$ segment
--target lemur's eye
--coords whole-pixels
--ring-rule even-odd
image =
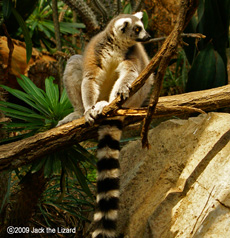
[[[137,34],[141,31],[141,27],[135,27],[134,32],[135,30],[136,35]]]

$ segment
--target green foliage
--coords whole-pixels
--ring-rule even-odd
[[[8,18],[10,15],[11,14],[12,2],[8,0],[3,0],[1,4],[2,4],[2,13],[4,18]]]
[[[7,141],[16,140],[30,136],[40,131],[44,131],[49,129],[55,127],[60,119],[69,114],[73,110],[68,98],[65,89],[60,98],[59,93],[58,85],[54,84],[52,77],[45,79],[45,91],[39,88],[28,78],[22,75],[21,74],[22,79],[18,79],[18,83],[23,88],[24,92],[2,85],[3,88],[26,104],[27,106],[1,101],[0,104],[0,109],[4,112],[6,116],[11,117],[12,121],[4,126],[5,129],[10,132],[25,132],[18,136],[10,138]],[[95,166],[95,158],[89,152],[79,145],[78,144],[70,148],[60,151],[54,153],[34,162],[30,169],[33,173],[43,168],[44,168],[45,177],[48,178],[54,175],[60,174],[62,170],[72,176],[76,176],[79,184],[88,196],[93,196],[88,186],[87,174],[84,168],[84,163],[89,163],[93,166]]]
[[[92,198],[92,194],[88,184],[95,180],[95,176],[91,181],[88,180],[87,175],[88,171],[85,168],[86,165],[91,165],[89,166],[95,168],[95,157],[92,155],[85,149],[78,144],[77,144],[69,148],[56,152],[55,152],[48,156],[40,160],[34,162],[30,170],[34,173],[38,171],[42,168],[44,168],[44,175],[47,179],[55,175],[60,175],[63,170],[67,176],[72,177],[76,177],[78,183],[83,190],[86,195]]]
[[[60,221],[63,227],[76,227],[80,230],[83,222],[88,221],[87,217],[85,217],[86,212],[92,211],[94,208],[92,201],[78,185],[77,180],[71,177],[67,177],[64,181],[66,188],[66,192],[63,198],[62,202],[59,202],[57,198],[59,197],[61,192],[60,190],[59,177],[53,177],[50,182],[40,201],[38,205],[39,206],[39,210],[36,215],[36,220],[39,220],[44,226],[53,227],[60,227]]]
[[[27,173],[35,173],[42,170],[44,171],[44,176],[48,181],[47,188],[44,193],[38,204],[39,209],[35,215],[34,219],[38,220],[45,226],[53,227],[60,226],[66,227],[70,226],[75,227],[80,225],[88,219],[82,213],[93,210],[93,203],[94,199],[91,191],[94,187],[93,183],[95,180],[95,166],[96,162],[95,157],[77,143],[76,145],[50,154],[33,162],[32,164],[15,170],[18,185],[25,178]],[[21,136],[11,137],[8,141],[16,140],[30,136],[40,131],[47,130],[56,126],[57,122],[73,110],[65,90],[60,97],[59,92],[58,85],[54,84],[52,77],[45,79],[45,91],[39,88],[27,77],[21,75],[21,79],[17,81],[24,91],[13,89],[6,86],[2,85],[3,88],[16,97],[21,100],[24,105],[16,104],[8,102],[0,102],[0,109],[4,112],[7,117],[11,117],[12,121],[4,126],[7,131],[21,133]],[[89,177],[88,170],[93,171]],[[9,200],[9,191],[6,197]]]
[[[13,6],[12,0],[7,1],[5,0],[3,2],[3,8],[2,10],[3,14],[3,18],[5,19],[9,18],[11,14],[13,14],[19,25],[23,34],[25,41],[26,45],[26,49],[27,63],[28,63],[32,55],[32,42],[25,22],[22,17],[18,12]]]
[[[146,30],[148,26],[148,22],[149,20],[148,15],[146,11],[143,11],[143,21],[142,19],[144,26],[144,27]]]
[[[58,122],[62,118],[66,115],[73,111],[71,104],[68,98],[65,89],[63,92],[59,100],[59,92],[58,85],[54,84],[53,81],[54,79],[51,77],[45,80],[45,91],[37,87],[30,79],[23,75],[21,75],[21,79],[17,79],[18,82],[24,91],[24,92],[19,90],[10,88],[6,86],[2,85],[2,89],[3,88],[17,98],[24,102],[26,106],[0,101],[0,109],[4,112],[6,116],[10,117],[14,120],[10,123],[5,125],[5,129],[15,132],[25,130],[29,130],[29,132],[19,137],[23,137],[30,136],[40,131],[44,131],[48,129],[53,128]]]
[[[226,85],[228,80],[227,77],[227,62],[226,49],[229,45],[229,31],[230,9],[230,0],[221,1],[217,1],[213,0],[208,1],[200,0],[199,5],[197,13],[197,17],[193,17],[186,30],[186,32],[198,32],[206,35],[206,39],[201,40],[197,45],[194,39],[184,40],[190,45],[184,48],[189,62],[191,66],[188,77],[187,91],[201,90]]]
[[[189,89],[189,91],[194,91],[204,89],[208,89],[224,85],[226,84],[226,73],[224,63],[222,58],[218,52],[213,49],[213,45],[209,44],[205,49],[199,52],[193,63],[191,70],[189,71],[188,78],[187,89]]]
[[[170,65],[167,69],[164,77],[163,86],[163,90],[162,94],[165,95],[172,95],[182,93],[185,91],[185,87],[187,82],[188,75],[187,66],[188,64],[186,55],[184,51],[185,50],[182,50],[178,52],[178,54],[177,59],[172,60]]]
[[[38,5],[35,9],[32,14],[31,13],[26,21],[25,21],[18,11],[18,4],[13,4],[12,0],[8,1],[9,0],[3,0],[2,9],[3,19],[8,20],[12,18],[11,15],[13,14],[18,23],[20,27],[17,32],[17,37],[21,37],[22,34],[26,42],[27,60],[27,64],[30,59],[32,52],[32,46],[42,49],[41,43],[49,50],[54,51],[55,43],[51,40],[55,38],[55,33],[53,21],[52,17],[52,13],[51,0],[39,0]],[[72,11],[65,17],[65,22],[60,22],[60,33],[67,35],[68,34],[74,34],[79,33],[79,28],[85,28],[85,25],[81,23],[72,23]],[[58,4],[59,9],[63,9],[64,3],[60,1],[59,0]],[[66,45],[70,43],[63,38],[62,39]]]
[[[32,41],[29,35],[29,34],[28,30],[24,21],[20,15],[16,10],[17,9],[12,8],[11,10],[18,22],[21,28],[25,41],[26,45],[26,49],[27,63],[28,63],[32,55]]]
[[[29,17],[26,22],[27,26],[29,30],[30,36],[33,40],[35,46],[40,48],[41,46],[41,42],[50,50],[52,50],[53,44],[54,43],[50,40],[55,37],[55,33],[54,26],[52,18],[52,9],[50,5],[50,1],[42,0],[40,0],[38,6],[34,11]],[[74,34],[79,33],[79,28],[85,28],[85,25],[81,23],[73,23],[71,19],[67,17],[67,18],[64,19],[68,22],[60,22],[60,33],[65,34]],[[58,5],[58,9],[62,9],[64,5],[63,2],[59,2]],[[65,39],[63,37],[62,39],[66,45],[68,42],[63,40]]]
[[[127,3],[124,7],[123,9],[123,13],[126,14],[131,14],[132,12],[132,8],[131,3]]]

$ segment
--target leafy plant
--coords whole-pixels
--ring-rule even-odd
[[[53,83],[54,78],[50,77],[45,80],[45,91],[37,87],[30,79],[23,75],[21,75],[21,79],[17,79],[19,84],[25,92],[2,85],[3,88],[10,93],[27,104],[28,107],[8,102],[0,101],[0,108],[5,114],[7,116],[12,118],[12,122],[5,125],[5,129],[10,132],[19,132],[28,131],[25,133],[20,133],[22,135],[7,139],[9,141],[24,138],[33,135],[38,132],[50,129],[56,126],[59,120],[74,110],[68,98],[65,89],[63,92],[59,100],[59,92],[58,85]],[[36,161],[31,168],[34,173],[44,166],[45,177],[49,177],[53,174],[57,174],[60,164],[65,171],[69,170],[74,172],[77,176],[82,187],[90,194],[88,188],[82,179],[82,176],[78,177],[81,172],[78,167],[78,163],[85,161],[92,162],[94,157],[79,145],[75,145],[75,146],[60,152],[51,155],[39,161],[37,165]],[[69,159],[66,164],[67,158]],[[63,161],[62,158],[66,158]]]
[[[211,0],[209,1],[200,0],[197,15],[193,17],[186,30],[186,32],[198,32],[203,34],[207,37],[198,43],[191,39],[184,40],[190,45],[184,48],[189,62],[191,66],[188,76],[187,91],[193,91],[206,89],[225,85],[228,81],[227,76],[227,63],[226,48],[229,47],[229,41],[228,39],[229,35],[230,7],[230,0],[220,1]]]
[[[39,206],[43,218],[47,221],[45,225],[49,224],[49,214],[43,211],[47,209],[56,209],[62,214],[66,212],[72,216],[77,216],[77,219],[81,219],[86,220],[81,213],[82,206],[92,210],[93,204],[93,196],[91,191],[94,187],[92,181],[96,177],[91,177],[91,181],[88,179],[86,166],[95,169],[95,157],[77,143],[76,145],[53,153],[33,162],[31,165],[15,170],[19,180],[22,185],[29,174],[40,174],[40,170],[48,182],[47,190],[44,193]],[[7,102],[0,101],[0,109],[4,112],[6,116],[12,118],[12,122],[5,124],[4,128],[10,132],[19,133],[21,135],[9,139],[8,141],[16,140],[33,135],[38,132],[50,129],[56,126],[57,122],[73,110],[68,98],[65,89],[60,97],[59,92],[58,85],[54,84],[52,77],[45,79],[45,91],[39,88],[27,77],[21,75],[21,79],[17,79],[24,92],[1,85],[4,89],[22,101],[26,106]],[[71,181],[71,188],[67,185],[67,181]],[[57,179],[60,182],[57,184]],[[72,193],[69,192],[72,188]],[[73,204],[74,200],[77,203]],[[54,178],[56,179],[54,184]]]
[[[54,26],[52,18],[52,8],[50,4],[51,1],[41,0],[40,0],[38,6],[26,21],[26,24],[29,30],[30,36],[33,40],[35,46],[40,47],[41,47],[41,41],[50,51],[52,48],[53,42],[50,40],[55,38],[55,33]],[[60,33],[65,34],[73,34],[80,33],[79,28],[85,28],[85,25],[81,23],[73,23],[70,17],[69,19],[68,17],[67,22],[59,22],[60,26]],[[58,5],[58,9],[62,9],[64,5],[63,2],[59,2]],[[66,40],[64,44],[68,43]],[[64,40],[64,38],[61,39]]]
[[[182,93],[186,90],[185,89],[188,77],[188,73],[187,66],[188,62],[184,50],[182,50],[178,52],[178,54],[177,59],[173,59],[171,62],[171,64],[167,69],[164,77],[163,88],[163,95],[172,95]]]
[[[36,86],[30,79],[23,75],[21,75],[21,79],[17,79],[19,84],[25,92],[15,89],[10,88],[4,85],[2,87],[17,98],[24,102],[28,107],[8,102],[0,101],[0,108],[5,114],[7,116],[13,119],[12,122],[5,125],[5,129],[10,132],[18,132],[26,130],[27,132],[16,138],[13,138],[14,140],[33,135],[38,132],[47,130],[56,126],[56,125],[61,118],[73,111],[71,104],[64,89],[59,101],[59,92],[58,85],[54,84],[53,81],[54,79],[52,77],[45,79],[45,92],[41,89]]]
[[[89,220],[85,216],[85,214],[94,209],[93,203],[81,188],[77,184],[77,180],[72,177],[67,177],[64,182],[66,183],[66,193],[63,198],[62,202],[58,202],[57,198],[60,194],[60,190],[59,177],[55,176],[51,180],[38,205],[39,209],[38,213],[36,214],[37,220],[40,220],[45,226],[52,227],[60,227],[60,220],[66,224],[62,224],[63,228],[68,226],[73,227],[78,226],[79,230],[81,223]]]
[[[31,39],[29,35],[29,31],[28,30],[25,22],[21,15],[19,13],[13,5],[12,0],[7,1],[5,0],[4,0],[2,4],[3,5],[2,8],[3,20],[8,19],[13,13],[13,15],[17,21],[20,27],[22,33],[24,37],[26,45],[26,51],[27,63],[28,63],[32,55],[32,43]]]

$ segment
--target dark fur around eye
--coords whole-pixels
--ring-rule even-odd
[[[141,30],[141,27],[137,26],[135,26],[134,29],[133,29],[136,34],[139,34]]]
[[[129,23],[128,22],[124,22],[124,25],[121,30],[124,34],[127,28]]]

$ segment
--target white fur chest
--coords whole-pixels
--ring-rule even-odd
[[[101,62],[102,64],[102,68],[106,70],[107,71],[116,70],[120,62],[124,61],[125,56],[123,51],[122,50],[117,48],[118,47],[113,46],[113,48],[112,48],[108,46],[104,48],[101,55],[102,59]]]
[[[97,80],[100,90],[99,100],[104,100],[108,101],[109,99],[110,93],[116,81],[118,80],[120,73],[118,69],[121,62],[123,62],[125,58],[124,54],[120,51],[115,49],[111,49],[111,47],[108,47],[103,49],[101,56],[101,70],[96,80]]]

